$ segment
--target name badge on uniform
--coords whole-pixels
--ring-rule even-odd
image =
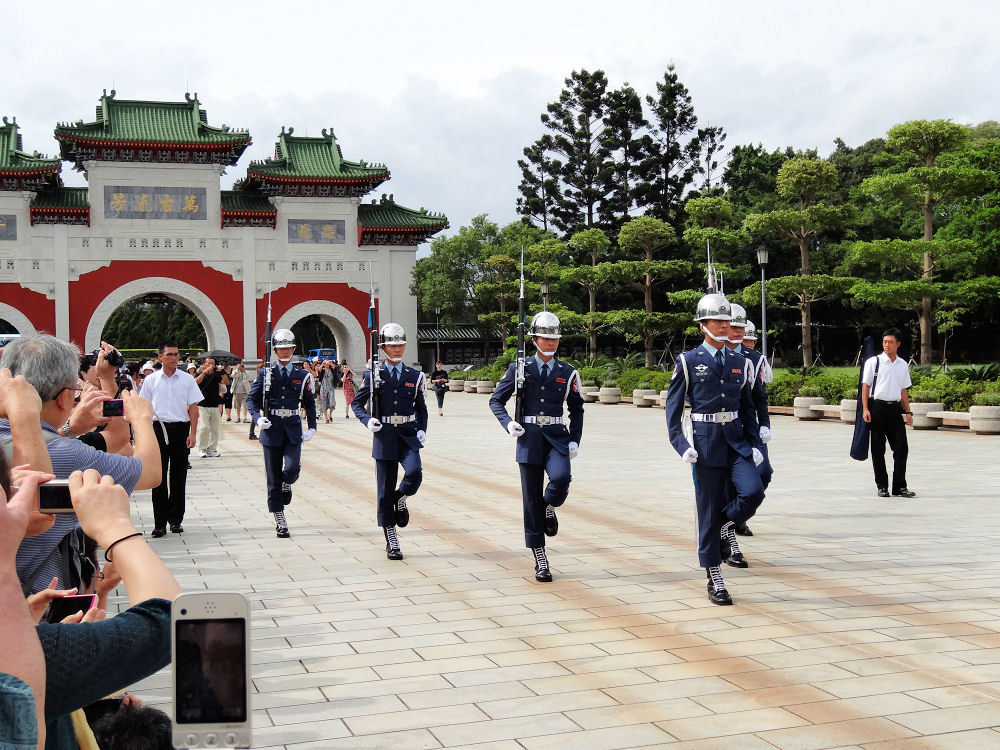
[[[741,374],[742,372],[742,370],[738,368],[734,368],[730,370],[732,374]]]
[[[558,383],[565,383],[567,379],[563,378],[558,378],[557,376],[556,381]]]
[[[303,382],[300,380],[292,380],[292,383],[295,385],[299,385]]]
[[[407,387],[413,387],[415,383],[411,382],[406,382],[403,384]]]

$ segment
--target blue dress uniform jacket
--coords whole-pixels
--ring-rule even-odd
[[[581,443],[583,424],[583,400],[579,390],[579,376],[575,368],[554,358],[548,361],[549,375],[543,379],[534,356],[525,362],[524,416],[541,416],[562,417],[565,405],[569,415],[569,428],[564,424],[539,425],[535,423],[524,423],[525,434],[517,438],[516,457],[520,470],[525,547],[536,548],[545,546],[544,530],[546,506],[559,507],[566,501],[571,477],[569,442]],[[504,406],[516,390],[516,363],[512,363],[490,399],[490,409],[505,429],[512,420]],[[548,485],[543,488],[546,473],[549,479]]]
[[[516,459],[518,463],[544,464],[548,444],[562,455],[568,455],[570,442],[580,443],[582,438],[584,403],[579,390],[579,376],[575,368],[553,357],[549,362],[550,370],[547,380],[542,381],[535,356],[527,360],[525,369],[524,411],[526,415],[541,416],[563,416],[564,402],[569,416],[569,428],[564,424],[543,425],[524,424],[525,434],[517,439]],[[514,393],[516,384],[516,363],[512,363],[490,399],[490,409],[505,430],[512,419],[504,406]]]
[[[668,389],[666,412],[669,440],[679,455],[683,455],[687,448],[691,447],[681,429],[681,421],[686,395],[694,413],[738,412],[738,418],[725,424],[693,422],[694,446],[699,455],[698,462],[708,466],[720,467],[729,466],[729,449],[746,458],[752,458],[752,449],[760,443],[750,388],[745,386],[751,377],[747,372],[747,361],[742,355],[725,348],[724,370],[720,372],[715,359],[700,346],[678,357]],[[687,378],[680,358],[686,358]]]
[[[752,459],[752,451],[760,442],[751,395],[753,373],[747,360],[739,353],[723,348],[725,354],[721,371],[714,357],[700,347],[679,356],[668,388],[666,411],[669,440],[680,456],[691,446],[684,434],[680,423],[686,398],[695,414],[712,414],[720,412],[737,412],[737,418],[727,423],[696,421],[692,422],[694,447],[699,456],[693,467],[696,491],[698,550],[699,564],[706,568],[722,564],[720,529],[725,522],[745,523],[756,511],[765,496],[761,479]]]
[[[290,374],[286,377],[281,366],[276,364],[271,369],[271,381],[267,405],[268,413],[261,415],[265,369],[260,369],[247,397],[246,405],[255,425],[259,416],[266,416],[272,423],[269,428],[260,431],[259,440],[264,453],[268,495],[268,511],[274,513],[284,509],[282,483],[293,484],[299,478],[302,437],[303,433],[299,411],[300,405],[306,411],[308,428],[316,430],[315,403],[310,374],[302,368],[292,366]],[[274,412],[286,410],[292,413],[287,416],[280,416]]]
[[[422,446],[417,436],[418,431],[427,429],[428,417],[423,388],[424,374],[403,364],[397,385],[393,385],[389,368],[384,363],[379,370],[381,379],[380,400],[383,428],[373,435],[372,457],[376,460],[377,522],[380,527],[396,527],[396,503],[400,496],[410,497],[416,493],[422,482],[422,467],[419,451]],[[362,385],[352,403],[352,411],[365,427],[371,416],[367,410],[371,387],[370,371],[365,371]],[[414,416],[414,421],[393,425],[385,417],[394,416]],[[405,476],[397,488],[398,469],[402,464]]]
[[[373,435],[372,457],[378,460],[398,460],[404,446],[417,451],[422,447],[416,435],[419,430],[427,431],[428,414],[425,402],[423,386],[424,376],[422,372],[404,365],[397,386],[393,387],[389,369],[383,364],[380,368],[382,383],[380,393],[381,413],[386,416],[416,416],[415,421],[393,425],[384,420],[382,429]],[[365,427],[371,417],[367,409],[371,389],[370,370],[363,373],[363,382],[352,403],[352,411]]]
[[[761,369],[762,353],[741,345],[738,350],[751,363],[754,375],[752,393],[752,399],[758,425],[770,428],[766,387],[762,377]]]

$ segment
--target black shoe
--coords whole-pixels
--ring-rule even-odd
[[[180,523],[170,524],[170,529],[171,533],[183,533],[184,529]]]
[[[166,535],[166,529],[163,527],[155,527],[152,532],[151,535],[152,538],[157,538],[162,537]]]
[[[398,539],[396,535],[395,526],[391,527],[383,527],[384,535],[386,539],[386,552],[388,560],[403,560],[403,555],[399,546]]]
[[[292,490],[291,486],[287,483],[283,482],[282,484],[281,493],[282,501],[285,506],[289,505],[292,499]]]
[[[736,524],[735,529],[735,533],[741,536],[752,537],[754,534],[745,523],[741,524]]]
[[[881,497],[886,498],[890,496],[890,495],[889,491],[885,488],[878,488],[877,493],[878,496]]]
[[[288,528],[283,526],[276,526],[276,538],[286,539],[290,538],[290,532]]]
[[[258,438],[255,434],[251,434],[248,436],[250,440],[258,440]]]
[[[532,548],[532,551],[536,561],[535,572],[536,581],[543,582],[551,582],[553,579],[548,563],[544,547]]]
[[[392,560],[403,560],[404,557],[401,551],[398,547],[392,547],[387,544],[386,550],[387,559]]]
[[[396,494],[397,498],[394,508],[396,524],[400,528],[408,526],[410,516],[406,504],[406,497],[399,495],[398,490]]]
[[[544,524],[544,532],[546,536],[553,537],[557,535],[559,526],[557,517],[554,509],[550,504],[546,508]]]
[[[733,601],[729,593],[725,588],[716,590],[710,580],[707,585],[708,597],[713,604],[725,606],[732,605]]]
[[[907,489],[908,488],[903,488],[898,491],[893,491],[891,495],[895,496],[907,498],[911,498],[916,496],[916,493]]]
[[[749,564],[745,557],[741,552],[736,539],[735,530],[735,525],[732,521],[723,525],[720,535],[720,549],[723,560],[730,566],[740,568],[748,568]]]

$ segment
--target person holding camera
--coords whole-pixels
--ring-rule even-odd
[[[246,400],[251,384],[250,374],[246,370],[243,362],[239,362],[232,374],[231,392],[232,398],[232,407],[235,412],[235,422],[240,423],[245,420],[249,422],[249,416],[245,406]]]
[[[136,489],[149,489],[161,483],[161,468],[158,447],[152,424],[152,407],[149,401],[130,392],[122,392],[124,419],[134,431],[133,457],[101,452],[67,435],[78,389],[79,349],[46,333],[20,337],[4,349],[2,363],[13,376],[21,376],[34,387],[41,401],[40,423],[55,478],[67,478],[73,471],[91,468],[111,477],[129,493]],[[68,567],[73,561],[70,551],[61,549],[62,541],[76,529],[76,519],[70,514],[60,514],[48,531],[24,540],[19,550],[17,561],[18,573],[26,595],[45,589],[52,577],[59,577],[62,584],[72,572]],[[12,444],[11,423],[0,418],[0,444],[6,447]],[[54,425],[62,425],[62,438]]]
[[[430,380],[434,388],[437,401],[439,416],[443,416],[443,406],[445,394],[449,389],[448,383],[449,377],[441,361],[437,361],[433,372],[431,373]]]
[[[220,457],[221,453],[217,450],[221,420],[220,406],[223,402],[221,388],[228,385],[229,379],[222,367],[217,365],[214,358],[206,357],[199,368],[194,379],[203,396],[198,405],[199,413],[198,446],[201,458],[212,457]]]
[[[162,480],[152,491],[154,526],[151,536],[155,538],[165,536],[168,523],[172,533],[183,533],[182,524],[186,508],[186,480],[190,449],[194,447],[200,413],[198,405],[203,395],[193,377],[178,367],[179,349],[174,341],[165,341],[159,346],[158,355],[162,367],[146,377],[140,393],[152,403],[157,420],[154,426],[159,452]]]

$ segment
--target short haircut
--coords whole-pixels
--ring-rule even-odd
[[[79,365],[79,373],[81,377],[88,372],[92,366],[88,355],[84,354],[78,357]]]
[[[903,335],[901,330],[896,327],[890,327],[884,331],[882,337],[892,336],[896,339],[897,343],[901,343]]]
[[[100,747],[110,750],[172,750],[172,724],[169,716],[161,710],[146,706],[135,708],[129,704],[124,706],[101,717],[93,723],[92,729]]]
[[[179,348],[178,347],[177,343],[169,339],[162,342],[159,346],[158,350],[158,354],[163,354],[163,353],[167,347]]]
[[[64,389],[75,387],[79,376],[79,364],[80,349],[74,344],[63,341],[49,334],[38,333],[33,335],[19,337],[5,347],[3,354],[3,366],[9,369],[12,376],[22,375],[37,391],[43,403],[53,401]]]

